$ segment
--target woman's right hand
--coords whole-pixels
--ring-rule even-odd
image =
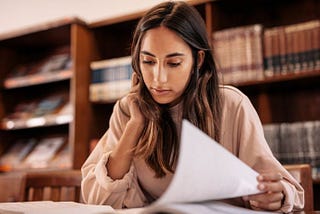
[[[140,108],[138,104],[138,98],[136,94],[137,93],[130,93],[127,97],[127,99],[129,110],[130,117],[129,122],[132,123],[138,127],[143,127],[144,125],[145,120],[143,115],[141,112]]]
[[[132,161],[134,154],[134,149],[139,141],[141,135],[143,131],[145,118],[141,112],[138,102],[138,98],[136,93],[131,92],[127,97],[127,105],[129,109],[130,118],[126,125],[126,126],[116,146],[110,155],[106,166],[108,170],[109,176],[113,179],[120,179],[129,171]]]

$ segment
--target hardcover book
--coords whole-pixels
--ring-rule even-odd
[[[57,152],[62,146],[65,143],[66,139],[63,135],[58,137],[50,137],[41,139],[39,142],[32,151],[26,158],[24,162],[24,163],[27,167],[36,168],[43,168],[48,166],[50,160],[54,157]]]

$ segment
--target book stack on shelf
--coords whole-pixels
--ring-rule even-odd
[[[68,100],[68,96],[63,93],[55,93],[41,99],[39,98],[27,101],[20,102],[14,107],[13,111],[4,117],[1,121],[1,129],[8,130],[12,129],[16,129],[36,127],[47,126],[61,124],[66,124],[72,121],[73,118],[72,113],[72,109]]]
[[[53,137],[45,137],[38,139],[33,138],[25,139],[19,139],[13,142],[6,152],[0,157],[0,171],[9,171],[30,169],[49,168],[65,168],[70,167],[70,160],[65,158],[64,152],[67,147],[66,140],[66,136],[55,136]],[[61,163],[63,160],[63,164]]]
[[[263,26],[260,24],[255,24],[255,25],[236,27],[214,32],[212,36],[213,49],[213,53],[217,64],[218,71],[222,74],[223,82],[228,83],[233,83],[246,81],[251,80],[260,80],[263,76],[263,63],[262,40]]]
[[[126,94],[130,91],[131,85],[131,77],[132,73],[131,60],[131,56],[126,56],[128,57],[123,57],[104,60],[92,62],[90,65],[92,72],[92,77],[90,87],[90,100],[93,102],[113,102]]]
[[[37,60],[26,63],[16,65],[12,71],[8,73],[8,74],[4,81],[4,87],[8,89],[26,86],[46,83],[56,81],[67,79],[70,79],[72,74],[71,68],[72,64],[70,53],[68,53],[69,47],[64,47],[56,49],[41,59],[38,58]]]
[[[264,67],[266,76],[270,76],[278,74],[285,74],[289,72],[300,72],[318,69],[320,68],[320,19],[307,22],[299,23],[291,25],[281,26],[270,28],[266,28],[264,31]]]
[[[303,122],[286,123],[274,124],[266,124],[263,126],[266,139],[271,149],[278,160],[283,164],[310,164],[313,169],[312,175],[315,180],[320,178],[320,144],[319,146],[320,138],[320,121],[307,121]]]
[[[1,156],[0,157],[0,171],[11,171],[11,170],[20,168],[22,162],[28,154],[29,154],[36,144],[36,139],[32,138],[28,139],[20,139],[15,142],[13,142],[11,147]]]
[[[270,28],[264,28],[262,24],[257,24],[226,29],[212,33],[213,52],[216,59],[218,71],[222,74],[223,82],[229,84],[235,84],[248,81],[255,81],[279,74],[283,75],[289,73],[296,73],[316,70],[320,68],[320,20],[313,20],[307,22]]]

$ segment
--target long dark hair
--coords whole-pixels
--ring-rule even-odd
[[[145,159],[147,164],[155,171],[156,177],[162,177],[169,172],[174,172],[174,165],[178,157],[179,141],[176,127],[170,115],[168,106],[159,104],[154,101],[147,88],[143,80],[139,63],[140,50],[142,38],[148,30],[157,27],[164,26],[178,34],[190,47],[192,51],[194,63],[193,69],[189,83],[183,95],[183,118],[187,119],[196,126],[213,138],[219,142],[220,135],[221,106],[218,77],[209,42],[205,25],[202,18],[195,8],[184,2],[172,1],[159,4],[148,11],[140,20],[135,30],[131,49],[132,59],[132,65],[138,79],[138,101],[140,109],[146,119],[145,129],[136,148],[136,155]],[[198,51],[204,51],[205,55],[204,60],[200,68],[197,65]]]

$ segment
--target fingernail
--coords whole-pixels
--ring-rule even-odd
[[[261,175],[259,175],[258,178],[259,181],[262,181],[263,180],[263,176]]]
[[[265,185],[263,184],[259,184],[258,187],[260,190],[264,190],[265,189]]]

